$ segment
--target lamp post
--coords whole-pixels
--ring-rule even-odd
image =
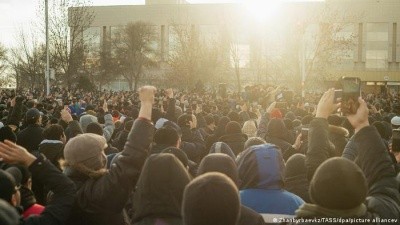
[[[48,16],[48,0],[45,0],[45,17],[46,35],[46,68],[45,72],[46,82],[46,92],[48,96],[50,93],[50,77],[49,60],[49,33]]]

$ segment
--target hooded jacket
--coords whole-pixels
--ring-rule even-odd
[[[368,219],[371,221],[361,224],[384,224],[376,220],[378,218],[382,221],[385,219],[396,219],[398,220],[388,224],[398,224],[400,216],[400,195],[398,191],[398,183],[396,180],[396,173],[385,146],[376,129],[372,126],[367,126],[358,131],[352,138],[352,144],[359,149],[355,162],[364,173],[369,190],[367,198],[361,206],[359,210],[350,210],[344,211],[324,208],[317,205],[310,204],[306,204],[299,209],[296,213],[297,218],[305,219],[310,218],[314,218],[319,219],[312,224],[325,224],[320,218],[331,218],[346,217],[356,219]],[[326,120],[321,118],[316,118],[311,122],[310,145],[309,154],[307,154],[306,164],[310,179],[312,177],[316,168],[329,157],[328,124]],[[344,224],[340,222],[330,224]],[[299,224],[310,224],[304,222]]]
[[[240,189],[240,195],[242,204],[262,214],[270,214],[293,215],[300,205],[301,205],[305,202],[300,197],[283,189],[284,183],[284,177],[285,165],[280,151],[276,146],[268,144],[249,147],[237,160],[238,165],[239,179],[241,180]]]
[[[234,159],[230,159],[229,155],[218,153],[213,153],[208,155],[204,158],[199,166],[198,175],[204,174],[208,172],[219,172],[224,174],[231,178],[233,182],[237,185],[240,183],[238,177],[237,167]],[[241,204],[241,211],[239,219],[238,225],[263,225],[264,221],[261,215],[253,210]]]
[[[286,140],[286,139],[288,135],[288,132],[282,119],[271,119],[269,123],[268,124],[268,129],[267,133],[265,137],[266,142],[275,145],[281,149],[283,157],[285,161],[292,155],[297,151],[291,146],[293,145]]]
[[[182,224],[181,219],[181,207],[184,188],[190,181],[190,176],[179,160],[174,155],[166,153],[152,155],[147,159],[137,184],[137,188],[134,195],[133,200],[134,216],[133,220],[134,224],[149,225],[157,224],[164,220],[164,224]]]
[[[154,128],[150,122],[138,118],[134,123],[124,148],[107,173],[98,178],[91,178],[70,167],[64,172],[76,185],[78,190],[77,195],[70,217],[66,224],[77,225],[88,225],[92,224],[97,225],[106,225],[111,224],[118,225],[124,223],[122,214],[122,210],[131,192],[139,177],[141,169],[148,154],[148,149],[153,137]]]
[[[305,156],[302,154],[295,154],[289,158],[286,163],[285,182],[285,188],[286,190],[295,194],[302,198],[305,202],[311,202],[310,199],[308,191],[309,189],[309,181],[307,178],[307,173],[305,163]]]

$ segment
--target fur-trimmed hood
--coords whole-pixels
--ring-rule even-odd
[[[334,134],[342,136],[347,137],[349,136],[349,132],[346,128],[338,126],[330,125],[329,126],[329,132]]]

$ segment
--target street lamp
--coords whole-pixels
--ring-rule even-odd
[[[46,82],[46,92],[48,96],[50,93],[50,77],[49,60],[49,33],[48,16],[48,0],[45,0],[45,17],[46,35],[46,68],[45,72]]]

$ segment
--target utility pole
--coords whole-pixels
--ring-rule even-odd
[[[49,59],[49,32],[48,15],[48,0],[45,0],[45,15],[46,33],[46,69],[45,73],[46,81],[46,94],[49,95],[50,93],[50,76]]]

